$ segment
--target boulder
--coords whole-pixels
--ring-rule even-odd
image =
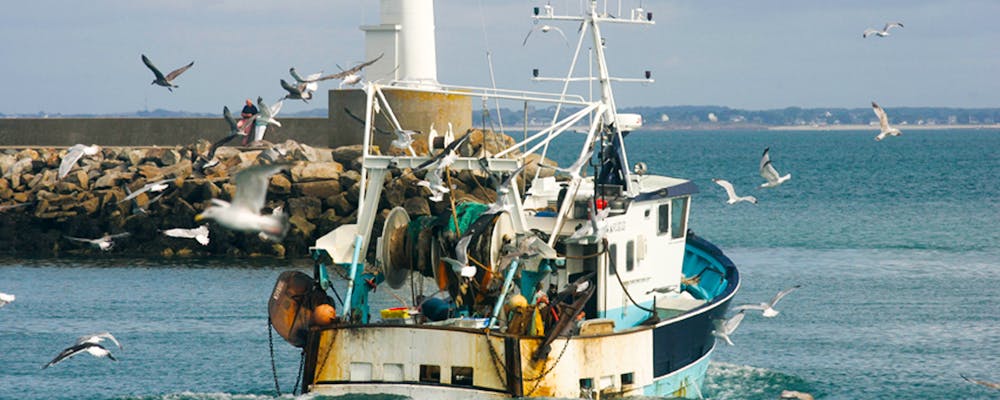
[[[342,192],[324,199],[323,202],[327,207],[334,209],[337,215],[348,215],[357,208],[347,199],[346,194]]]
[[[289,222],[292,228],[293,232],[298,231],[303,237],[311,238],[312,234],[317,226],[308,221],[307,219],[300,215],[294,215],[289,218]]]
[[[293,184],[292,194],[323,199],[332,196],[341,192],[341,187],[339,181],[335,180],[326,180],[322,181],[318,181],[298,183]]]
[[[341,174],[344,170],[342,164],[332,161],[327,162],[310,162],[298,163],[291,168],[292,182],[307,182],[321,180],[339,179]]]
[[[286,195],[291,193],[293,185],[285,175],[280,173],[270,176],[270,183],[268,187],[268,192],[276,194],[281,194]]]
[[[401,204],[411,217],[418,216],[430,215],[430,205],[427,199],[423,197],[409,197]]]
[[[363,153],[363,146],[359,144],[360,145],[345,146],[339,147],[332,150],[331,153],[333,160],[344,165],[351,166],[360,159]]]
[[[318,198],[308,197],[295,197],[288,199],[286,212],[291,216],[300,216],[309,219],[314,219],[318,217],[322,210],[322,202]]]

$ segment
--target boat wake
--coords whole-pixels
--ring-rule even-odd
[[[789,390],[810,393],[817,399],[823,397],[814,385],[799,377],[757,367],[724,363],[713,362],[709,365],[703,392],[706,398],[716,400],[735,399],[746,400],[779,398],[782,391]]]

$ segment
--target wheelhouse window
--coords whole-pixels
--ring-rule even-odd
[[[662,204],[658,206],[658,234],[661,235],[668,233],[670,228],[670,208],[669,204]]]
[[[608,254],[609,260],[608,267],[609,275],[616,275],[616,265],[618,261],[617,254],[617,244],[611,244],[608,249]]]
[[[681,197],[679,198],[672,199],[672,203],[671,224],[670,223],[671,231],[671,238],[679,238],[683,237],[686,231],[686,222],[685,217],[687,213],[687,197]]]
[[[452,367],[452,372],[451,383],[455,385],[460,385],[469,386],[473,385],[473,369],[470,367]]]
[[[635,240],[629,240],[626,245],[626,270],[631,272],[634,268],[635,260]]]
[[[440,383],[440,366],[434,365],[419,365],[419,381],[422,382],[436,383]]]

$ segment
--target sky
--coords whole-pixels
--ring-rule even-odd
[[[885,107],[928,106],[979,108],[1000,107],[1000,64],[1000,0],[741,1],[645,0],[640,4],[654,15],[654,26],[608,26],[605,31],[611,75],[636,78],[649,69],[657,82],[650,84],[621,83],[615,89],[617,106],[716,105],[755,110],[791,107],[867,107],[873,99]],[[108,0],[77,1],[35,0],[10,2],[0,15],[0,113],[114,113],[159,109],[221,113],[222,106],[240,107],[244,98],[276,99],[284,95],[278,79],[288,79],[289,66],[303,72],[329,71],[364,59],[364,35],[358,26],[379,23],[377,0],[180,0],[162,1]],[[438,80],[447,84],[489,86],[488,51],[492,58],[498,87],[539,91],[557,91],[559,84],[530,82],[531,70],[538,67],[547,76],[564,75],[573,52],[556,34],[533,34],[526,46],[521,43],[532,26],[531,9],[541,1],[439,0],[435,2]],[[172,92],[150,83],[154,77],[139,59],[145,53],[164,73],[192,61],[196,64],[175,82],[181,86]],[[868,27],[880,28],[890,20],[904,23],[889,36],[862,38],[861,33]],[[580,0],[550,0],[557,13],[579,15]],[[325,107],[325,94],[308,104],[287,100],[284,110],[298,111]],[[576,23],[550,23],[561,27],[575,45]],[[624,10],[640,5],[638,0],[620,0]],[[326,81],[320,90],[336,88],[336,81]],[[616,15],[619,2],[612,1],[608,9]]]

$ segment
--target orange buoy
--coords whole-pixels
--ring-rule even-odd
[[[336,312],[334,307],[328,304],[321,304],[316,306],[312,314],[311,324],[315,326],[320,325],[318,326],[331,325],[336,318]]]

